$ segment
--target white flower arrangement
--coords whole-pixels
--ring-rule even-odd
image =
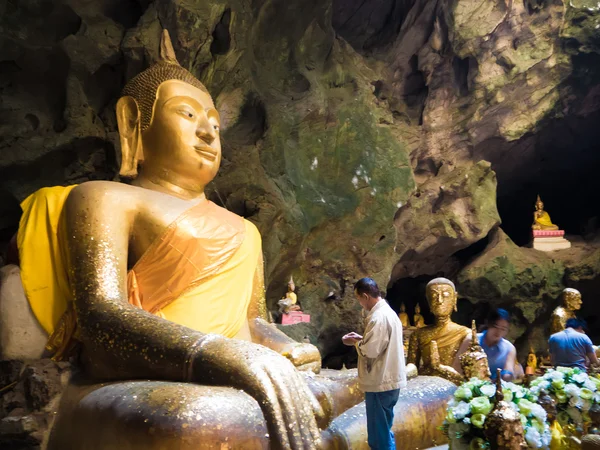
[[[561,426],[570,425],[581,427],[591,421],[588,412],[594,404],[600,403],[600,379],[594,376],[590,377],[586,372],[578,368],[571,368],[559,367],[555,370],[548,370],[544,376],[532,381],[530,391],[536,395],[548,394],[556,401],[558,412],[557,419]]]
[[[466,450],[489,449],[489,444],[485,438],[483,430],[486,418],[493,408],[495,401],[495,395],[496,387],[492,382],[473,378],[457,388],[453,399],[448,403],[447,414],[442,429],[449,439],[451,450]],[[524,426],[526,442],[530,448],[547,448],[550,443],[551,436],[545,409],[536,403],[538,395],[532,394],[530,390],[516,384],[502,381],[504,398],[521,416],[521,420]]]

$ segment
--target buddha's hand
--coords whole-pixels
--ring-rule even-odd
[[[320,441],[320,432],[317,426],[317,420],[323,421],[324,412],[302,376],[288,359],[262,345],[208,334],[200,344],[199,349],[192,362],[192,381],[227,385],[244,390],[258,402],[266,419],[273,448],[290,449],[316,449]]]
[[[288,358],[297,369],[301,371],[307,371],[309,370],[318,373],[321,368],[321,356],[319,351],[316,346],[308,343],[291,343],[286,345],[281,352],[282,356]]]
[[[458,372],[453,367],[441,364],[434,369],[435,374],[452,382],[458,385],[465,381],[465,377]]]
[[[406,373],[407,379],[411,379],[417,377],[418,375],[418,369],[415,364],[409,363],[410,364],[406,364]]]

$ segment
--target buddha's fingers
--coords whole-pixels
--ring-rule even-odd
[[[287,429],[289,441],[293,450],[299,450],[304,449],[304,441],[301,429],[305,421],[301,411],[303,400],[297,395],[297,390],[292,388],[295,383],[296,370],[282,372],[280,368],[272,368],[269,373],[278,394],[281,409],[282,409]]]
[[[313,393],[308,386],[308,384],[302,379],[301,387],[304,392],[304,396],[309,400],[310,408],[310,413],[315,417],[315,421],[311,423],[310,430],[314,440],[319,440],[321,435],[318,424],[324,424],[325,428],[329,423],[329,418],[327,417],[323,408]]]
[[[279,403],[278,394],[276,389],[268,374],[265,370],[255,370],[256,373],[252,375],[257,383],[256,391],[252,393],[254,398],[256,399],[260,406],[266,419],[273,448],[278,449],[291,449],[286,425],[284,419],[284,415]]]

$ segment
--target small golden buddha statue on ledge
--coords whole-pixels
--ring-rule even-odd
[[[558,230],[559,228],[557,225],[553,224],[548,213],[544,209],[544,204],[541,200],[540,196],[538,194],[537,199],[535,204],[534,221],[532,228],[534,230]]]
[[[572,288],[566,288],[562,291],[561,298],[561,305],[554,310],[551,317],[550,328],[550,333],[553,334],[564,330],[568,319],[576,317],[576,311],[580,310],[582,303],[581,293],[577,290]]]
[[[414,326],[417,328],[422,328],[426,326],[424,318],[420,313],[421,313],[420,305],[417,303],[415,307],[415,313],[413,317]]]
[[[297,295],[295,292],[295,285],[292,277],[290,277],[290,281],[288,283],[288,289],[286,295],[278,302],[279,310],[282,313],[286,314],[292,311],[300,311],[301,309],[297,302]]]
[[[474,377],[481,379],[489,379],[491,374],[490,373],[487,355],[479,343],[477,335],[476,322],[472,319],[471,341],[470,347],[468,351],[459,356],[461,366],[465,379],[469,380]]]
[[[401,303],[400,308],[400,312],[398,315],[399,319],[402,324],[403,328],[406,329],[410,327],[409,317],[407,313],[406,312],[406,308],[404,304],[405,303]]]
[[[426,288],[426,296],[431,311],[435,318],[434,324],[419,328],[410,336],[407,360],[407,373],[423,375],[436,375],[449,380],[457,384],[461,383],[464,379],[463,375],[459,372],[460,366],[457,356],[459,349],[463,343],[472,334],[470,329],[452,322],[451,315],[456,308],[457,294],[454,283],[445,278],[437,278],[430,281]],[[439,365],[432,363],[432,341],[436,341],[436,346],[439,352]]]

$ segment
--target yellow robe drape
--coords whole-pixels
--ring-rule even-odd
[[[262,250],[260,234],[253,224],[209,202],[191,208],[176,219],[148,250],[128,274],[128,294],[130,303],[169,320],[205,333],[214,333],[233,338],[246,322],[248,308],[251,302],[253,281]],[[69,270],[63,244],[67,237],[60,221],[64,204],[73,186],[41,189],[30,196],[22,203],[23,215],[19,226],[18,241],[22,280],[27,298],[36,318],[50,336],[48,348],[59,358],[70,349],[76,326],[72,305],[73,297],[68,279]]]

